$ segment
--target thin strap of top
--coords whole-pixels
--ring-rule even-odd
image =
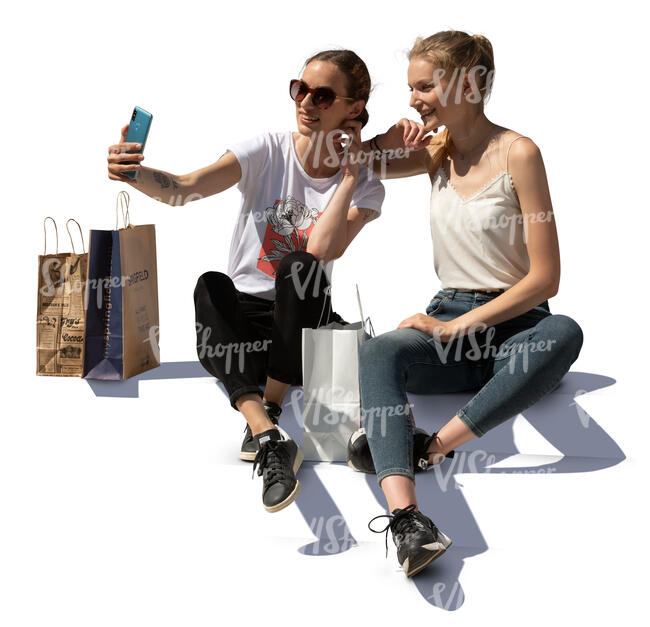
[[[528,138],[525,136],[520,136],[516,138],[510,143],[510,144],[507,151],[506,158],[506,172],[508,172],[508,160],[510,149],[514,143],[516,141],[525,137]]]

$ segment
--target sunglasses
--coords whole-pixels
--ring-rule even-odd
[[[337,98],[347,100],[354,101],[354,98],[339,96],[330,87],[322,87],[310,88],[302,79],[294,79],[290,81],[290,97],[297,103],[301,103],[308,93],[312,95],[312,100],[314,105],[323,110],[328,108]]]

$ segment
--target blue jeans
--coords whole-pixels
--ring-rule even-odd
[[[480,436],[531,406],[557,387],[579,354],[583,343],[583,333],[576,321],[565,315],[551,313],[546,302],[514,318],[447,342],[440,342],[422,331],[409,328],[393,330],[366,341],[360,346],[359,359],[362,423],[365,428],[379,483],[386,476],[394,474],[404,475],[413,479],[413,428],[410,417],[407,392],[418,394],[436,394],[478,390],[477,394],[457,412],[458,416],[476,436]],[[452,320],[500,295],[446,289],[438,291],[427,307],[426,313],[442,321]]]

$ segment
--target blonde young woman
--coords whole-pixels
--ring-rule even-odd
[[[363,429],[351,443],[349,462],[355,469],[375,473],[390,511],[388,526],[380,532],[391,530],[399,561],[407,577],[415,574],[446,550],[452,541],[418,508],[413,472],[439,462],[468,440],[478,437],[531,406],[555,388],[578,356],[584,339],[581,328],[571,317],[550,313],[548,301],[559,290],[561,257],[542,154],[533,140],[487,119],[483,108],[491,89],[494,70],[493,47],[485,37],[449,30],[416,41],[409,53],[408,82],[411,92],[410,105],[420,114],[421,124],[404,119],[363,146],[367,150],[384,151],[384,179],[427,174],[431,179],[430,216],[435,270],[442,284],[424,312],[406,317],[396,329],[367,341],[360,349],[360,377]],[[476,389],[476,395],[434,435],[424,438],[415,423],[406,393],[452,393]],[[388,150],[408,147],[407,158],[398,158]],[[381,173],[381,163],[375,162],[376,172]]]

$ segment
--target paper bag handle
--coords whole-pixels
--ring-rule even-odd
[[[82,230],[78,222],[75,219],[71,218],[66,221],[66,229],[68,233],[72,247],[73,254],[77,254],[76,253],[72,236],[69,230],[69,222],[72,221],[78,226],[80,232],[82,244],[82,252],[85,253],[85,244]]]
[[[128,228],[130,226],[129,205],[130,201],[129,194],[125,190],[121,190],[117,195],[116,204],[116,225],[115,230],[118,230],[119,219],[118,208],[118,204],[121,209],[124,227],[124,228]]]
[[[43,224],[44,232],[44,253],[42,254],[46,255],[46,242],[47,238],[46,227],[46,222],[48,219],[52,221],[54,225],[56,236],[56,254],[58,254],[58,231],[57,226],[55,221],[52,217],[46,216],[48,217],[44,218]]]

